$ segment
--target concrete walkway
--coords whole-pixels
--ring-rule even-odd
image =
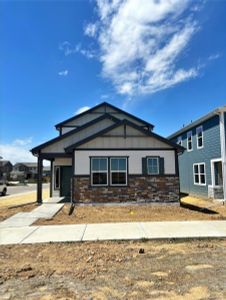
[[[72,242],[110,240],[133,240],[148,239],[152,240],[160,239],[181,238],[185,239],[192,238],[226,238],[226,221],[187,221],[183,222],[145,222],[123,223],[86,224],[70,225],[29,226],[11,227],[4,227],[0,228],[0,245],[15,244],[43,243],[50,242]]]
[[[30,212],[21,212],[16,214],[0,223],[0,228],[16,227],[20,227],[29,226],[39,219],[39,218],[50,219],[62,208],[64,204],[54,204],[50,203],[52,204],[43,204]]]

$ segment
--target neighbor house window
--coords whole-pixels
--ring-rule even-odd
[[[126,185],[127,183],[127,158],[123,158],[119,157],[121,158],[110,158],[110,184],[113,185]]]
[[[188,151],[192,151],[193,147],[192,142],[192,131],[189,131],[187,134],[187,149]]]
[[[61,167],[57,166],[55,168],[55,174],[54,179],[55,177],[54,184],[54,188],[56,189],[60,189],[60,168]]]
[[[203,127],[201,126],[199,126],[196,130],[197,146],[198,149],[203,148]]]
[[[108,184],[108,159],[106,158],[92,158],[91,161],[91,184],[94,185],[100,186],[104,186]]]
[[[182,136],[179,136],[177,139],[177,144],[181,146],[182,146]]]
[[[205,163],[196,163],[198,164],[194,164],[193,167],[194,183],[194,184],[199,185],[206,185],[206,178],[205,167]]]
[[[151,157],[147,158],[147,173],[150,175],[155,174],[159,174],[159,158],[157,157]]]

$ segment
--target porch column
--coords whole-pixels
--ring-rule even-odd
[[[50,197],[54,196],[53,195],[53,160],[51,160],[50,175]]]
[[[42,203],[42,183],[43,167],[43,160],[40,156],[39,154],[38,159],[38,170],[37,187],[37,203],[40,204]]]

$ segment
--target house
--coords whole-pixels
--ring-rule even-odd
[[[0,178],[1,182],[3,180],[9,180],[10,174],[11,170],[12,172],[13,167],[12,163],[8,160],[2,160],[1,158],[0,163]]]
[[[51,179],[50,196],[57,196],[72,197],[73,201],[82,202],[138,201],[163,202],[173,202],[179,200],[179,181],[177,163],[177,152],[184,150],[180,145],[175,144],[153,132],[153,125],[108,103],[104,102],[84,112],[62,122],[55,126],[59,133],[57,137],[32,149],[32,154],[38,157],[38,179],[37,198],[38,202],[42,202],[42,165],[43,159],[51,160]]]
[[[33,180],[31,181],[37,180],[38,169],[37,164],[38,163],[26,162],[20,162],[22,163],[17,163],[13,166],[13,170],[11,173],[11,177],[14,179],[29,180]],[[43,177],[48,178],[46,179],[50,178],[50,167],[48,166],[44,166],[43,169]]]
[[[225,159],[226,161],[225,152],[225,128],[226,106],[215,109],[214,111],[213,111],[195,121],[179,130],[168,137],[173,142],[186,148],[184,152],[179,155],[180,190],[184,193],[208,198],[221,199],[226,199],[226,176]]]
[[[26,180],[33,179],[37,179],[37,163],[27,162],[19,162],[21,163],[16,163],[13,167],[13,171],[11,175],[14,178],[20,178]]]

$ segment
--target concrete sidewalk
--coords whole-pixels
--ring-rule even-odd
[[[192,238],[226,238],[226,221],[192,221],[176,222],[150,222],[116,223],[90,224],[66,225],[33,226],[9,227],[4,227],[0,228],[0,245],[15,244],[43,243],[50,242],[70,242],[93,241],[116,240],[133,240],[148,239],[153,240],[160,239],[181,238],[185,239]]]
[[[64,206],[64,204],[52,203],[50,204],[46,203],[48,204],[43,204],[40,206],[34,209],[30,212],[20,212],[1,222],[0,223],[0,228],[17,227],[22,227],[29,226],[39,219],[39,218],[50,219]]]

